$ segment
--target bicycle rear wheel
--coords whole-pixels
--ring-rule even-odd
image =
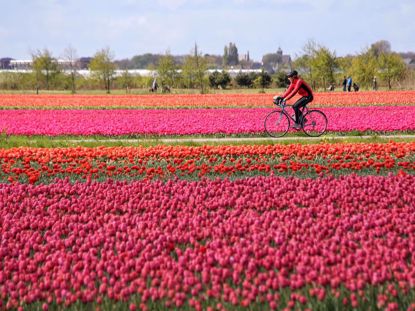
[[[320,136],[326,132],[327,128],[327,122],[328,124],[327,118],[324,113],[318,110],[309,110],[303,117],[302,124],[302,128],[305,134],[312,137],[316,137]]]
[[[285,135],[288,131],[290,127],[290,123],[289,118],[282,110],[278,109],[277,109],[268,114],[264,122],[265,132],[266,130],[267,134],[273,137],[281,137]]]

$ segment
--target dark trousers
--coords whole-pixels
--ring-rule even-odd
[[[313,100],[313,96],[306,96],[299,99],[299,100],[294,103],[293,108],[295,112],[296,122],[299,123],[302,116],[302,114],[300,110],[300,108],[304,107]]]

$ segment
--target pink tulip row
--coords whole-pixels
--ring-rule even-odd
[[[349,176],[342,177],[310,179],[259,177],[234,180],[169,181],[165,182],[136,181],[131,183],[108,181],[101,183],[70,183],[67,179],[48,185],[0,185],[0,265],[0,302],[11,308],[38,302],[46,304],[56,303],[68,306],[77,301],[99,303],[106,299],[131,302],[130,309],[157,301],[169,308],[190,305],[197,311],[214,302],[215,309],[222,309],[216,302],[242,307],[263,303],[272,309],[313,305],[329,296],[347,306],[356,307],[367,302],[367,289],[376,288],[378,295],[369,307],[403,304],[397,293],[408,293],[415,285],[415,196],[413,189],[415,176]]]
[[[0,110],[0,130],[9,134],[26,135],[118,135],[141,134],[167,135],[198,134],[209,134],[222,133],[226,134],[259,133],[264,133],[264,120],[267,114],[272,110],[271,106],[270,109],[261,108],[245,109],[179,109],[139,110]],[[361,131],[369,130],[374,131],[392,131],[415,130],[415,106],[378,106],[374,107],[340,107],[323,108],[322,111],[328,116],[328,130],[345,132],[354,130]],[[293,112],[290,107],[289,114]]]

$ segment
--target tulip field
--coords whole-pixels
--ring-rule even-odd
[[[235,179],[257,176],[309,177],[314,178],[330,175],[336,176],[353,174],[364,175],[386,175],[390,173],[409,174],[415,173],[415,143],[349,144],[319,144],[307,145],[204,146],[200,147],[174,146],[139,147],[59,148],[14,148],[1,150],[2,168],[0,175],[0,183],[35,184],[52,184],[57,178],[75,181],[84,181],[101,180],[109,178],[117,180],[133,181],[138,180],[171,180],[182,179],[187,180],[224,178]]]
[[[382,142],[331,142],[279,144],[277,140],[264,144],[165,145],[155,143],[151,145],[87,147],[81,143],[77,146],[41,148],[37,146],[0,147],[0,310],[187,310],[363,310],[415,310],[415,141],[391,141]],[[265,115],[273,108],[268,95],[217,95],[65,96],[0,95],[0,129],[8,135],[53,136],[77,135],[81,141],[92,135],[116,137],[124,135],[165,135],[261,134]],[[415,130],[415,91],[396,92],[374,92],[319,94],[315,104],[328,115],[330,132],[410,132]]]
[[[150,135],[154,136],[173,135],[230,134],[247,135],[264,135],[264,119],[271,110],[270,108],[248,108],[208,109],[172,109],[118,110],[109,109],[97,110],[0,110],[0,129],[7,134],[16,135],[45,135],[49,136],[72,135],[101,135],[105,136],[134,135]],[[329,121],[327,130],[331,132],[374,131],[382,132],[405,131],[415,131],[415,105],[413,106],[332,107],[322,109]]]
[[[16,108],[67,109],[104,108],[112,107],[121,108],[177,108],[179,107],[196,108],[257,107],[267,107],[271,106],[273,94],[166,94],[144,95],[139,96],[133,95],[119,95],[115,96],[97,95],[40,95],[0,94],[0,107],[5,108]],[[411,105],[415,103],[415,91],[378,91],[376,92],[324,92],[316,93],[313,105],[324,107],[325,106],[362,106],[385,105]],[[292,103],[298,97],[294,97],[291,101]]]
[[[12,95],[0,95],[0,132],[9,135],[35,135],[58,136],[72,135],[87,136],[91,135],[112,136],[142,136],[189,135],[264,135],[264,118],[273,109],[272,94],[229,94],[183,95],[101,96],[85,95]],[[400,131],[411,132],[415,131],[415,91],[396,91],[390,92],[318,93],[310,108],[317,107],[328,116],[328,131],[333,133],[366,132],[395,132]],[[288,113],[292,112],[292,108],[288,108]]]

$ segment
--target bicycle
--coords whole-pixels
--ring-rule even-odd
[[[326,115],[322,111],[315,109],[308,109],[307,106],[300,108],[302,113],[302,117],[300,121],[300,128],[291,127],[291,122],[295,124],[294,116],[290,116],[285,108],[288,107],[292,107],[292,105],[288,105],[284,99],[273,103],[279,107],[267,115],[264,122],[265,131],[272,137],[282,137],[288,132],[290,128],[298,130],[302,129],[305,134],[311,137],[318,137],[322,135],[326,132],[328,123]]]

